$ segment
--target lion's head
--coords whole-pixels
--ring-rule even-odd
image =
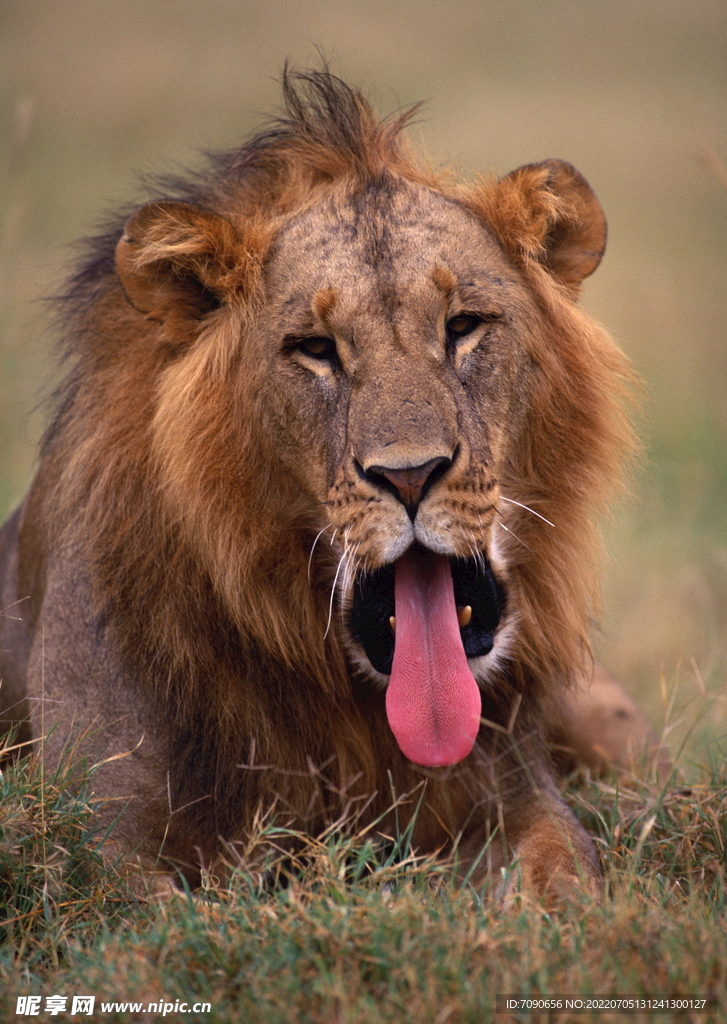
[[[630,375],[620,350],[577,305],[579,286],[600,262],[607,234],[601,208],[581,174],[561,160],[528,165],[501,179],[458,184],[414,162],[402,134],[408,115],[380,123],[360,96],[325,71],[285,76],[286,117],[193,180],[166,182],[157,198],[115,223],[74,280],[67,296],[70,370],[31,495],[4,533],[7,602],[25,602],[6,676],[52,700],[65,728],[122,721],[116,742],[142,750],[132,761],[108,766],[108,792],[138,800],[128,827],[131,849],[147,834],[146,853],[186,866],[244,832],[260,806],[277,799],[308,823],[334,792],[339,803],[378,794],[371,816],[383,811],[389,782],[402,793],[416,783],[416,766],[464,765],[453,773],[433,773],[417,828],[431,850],[470,827],[476,850],[499,822],[536,872],[572,859],[572,843],[593,867],[593,851],[558,798],[538,738],[542,702],[582,669],[594,601],[595,515],[610,496],[632,437],[621,407]],[[522,744],[533,770],[525,774],[511,740]],[[167,797],[175,808],[173,827],[161,827]]]

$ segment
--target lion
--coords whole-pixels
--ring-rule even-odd
[[[460,866],[509,878],[504,893],[599,895],[603,881],[594,845],[561,796],[548,739],[595,763],[600,732],[588,735],[588,715],[568,716],[569,699],[592,676],[587,629],[597,603],[598,515],[611,501],[633,442],[627,406],[633,376],[623,352],[576,303],[582,281],[598,267],[606,242],[606,220],[593,191],[575,167],[559,159],[526,165],[501,178],[462,182],[428,168],[411,153],[404,132],[414,110],[379,121],[365,98],[325,69],[283,75],[284,114],[239,149],[212,157],[203,174],[167,182],[144,206],[117,219],[92,247],[62,300],[67,371],[30,493],[1,533],[0,667],[4,725],[19,724],[20,747],[42,738],[47,764],[72,740],[91,764],[116,854],[148,873],[198,886],[203,871],[220,872],[240,862],[261,813],[312,836],[348,819],[385,836],[410,813],[418,852],[456,854]],[[648,728],[620,688],[606,714],[629,719],[640,742]]]

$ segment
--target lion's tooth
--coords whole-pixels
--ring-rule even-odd
[[[470,605],[466,605],[457,610],[457,616],[460,628],[464,628],[470,623],[472,616],[472,609]]]
[[[391,627],[394,632],[396,631],[396,617],[392,615],[389,619],[389,623]]]

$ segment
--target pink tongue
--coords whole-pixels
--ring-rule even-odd
[[[460,634],[448,558],[420,548],[406,552],[395,564],[395,603],[396,625],[395,649],[391,675],[386,694],[386,707],[389,724],[403,753],[412,761],[423,766],[441,766],[458,763],[470,753],[478,732],[481,713],[481,699],[479,689],[469,669]]]

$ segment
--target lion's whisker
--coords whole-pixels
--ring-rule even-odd
[[[345,595],[348,591],[354,580],[358,566],[358,555],[359,543],[357,543],[343,555],[346,560],[341,586],[342,593]],[[342,616],[344,611],[344,605],[342,600],[341,605],[341,610]]]
[[[532,549],[524,542],[510,529],[501,521],[501,519],[493,520],[510,534],[516,540],[532,553]]]
[[[327,530],[332,528],[332,524],[327,524],[319,531],[313,542],[309,556],[307,568],[307,577],[309,584],[311,580],[311,567],[314,551],[317,543],[322,534]]]
[[[539,513],[528,506],[513,499],[508,498],[501,494],[500,499],[516,505],[530,512],[535,516],[539,518],[552,527],[555,528],[555,524]]]
[[[337,585],[339,576],[343,567],[342,588],[343,592],[346,593],[351,576],[352,567],[359,547],[358,543],[351,546],[348,539],[349,531],[348,527],[344,533],[343,541],[344,549],[340,557],[331,589],[331,594],[329,602],[329,609],[326,629],[323,638],[326,639],[330,630],[333,606],[335,598]]]
[[[344,551],[339,560],[331,590],[327,623],[323,638],[324,640],[327,638],[331,625],[333,604],[336,591],[336,586],[341,569],[347,557],[347,551]]]
[[[486,563],[486,556],[479,546],[475,534],[471,530],[473,539],[471,547],[473,560],[476,561],[483,574],[485,574],[487,570]],[[477,516],[482,536],[484,537],[486,531],[483,526],[481,516]]]

